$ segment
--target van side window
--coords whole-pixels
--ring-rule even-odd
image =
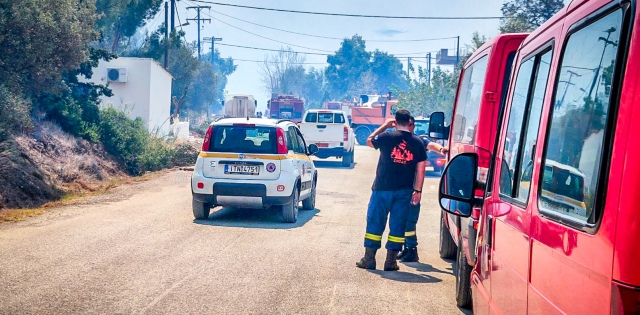
[[[454,141],[458,141],[463,143],[470,144],[474,141],[481,101],[483,96],[483,92],[486,74],[487,70],[488,56],[485,56],[477,61],[472,65],[465,69],[460,89],[459,97],[457,102],[454,125],[453,136]]]
[[[341,123],[341,124],[345,122],[345,119],[343,114],[340,114],[336,113],[335,116],[334,122],[337,123]]]
[[[533,160],[546,88],[549,75],[552,51],[548,50],[523,63],[519,72],[514,92],[507,130],[507,139],[504,150],[503,159],[503,167],[501,172],[500,193],[523,203],[527,202],[530,189],[531,176],[533,167]]]
[[[532,58],[522,64],[519,69],[514,89],[509,117],[503,154],[502,159],[502,165],[500,173],[499,191],[501,195],[512,197],[514,189],[514,183],[517,155],[517,150],[521,136],[524,117],[534,65],[534,59]]]
[[[604,151],[604,140],[610,112],[612,84],[617,56],[620,44],[622,21],[622,11],[616,11],[592,23],[569,36],[559,69],[559,78],[555,92],[546,145],[539,203],[540,211],[562,216],[572,221],[594,223],[599,219],[593,214],[597,196],[605,197],[605,193],[597,191]]]

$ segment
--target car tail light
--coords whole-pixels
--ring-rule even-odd
[[[478,160],[477,181],[482,185],[479,187],[485,187],[488,176],[488,172],[491,161],[491,154],[489,151],[482,149],[478,149]],[[483,188],[480,195],[476,190],[476,196],[484,196]]]
[[[276,129],[277,135],[277,153],[280,154],[287,154],[288,152],[286,144],[286,141],[283,130],[279,128]]]
[[[348,141],[348,127],[345,126],[344,129],[344,134],[343,141],[346,141],[344,142]]]
[[[436,161],[436,165],[438,166],[442,166],[446,164],[446,159],[444,158],[437,158]]]
[[[212,135],[211,135],[213,127],[214,126],[210,125],[205,134],[204,139],[203,145],[202,147],[202,151],[209,151],[210,144],[211,138]]]
[[[204,183],[201,182],[197,183],[198,190],[199,189],[203,189],[204,187]]]
[[[255,127],[255,124],[241,123],[234,123],[233,126],[249,127]]]
[[[640,315],[640,288],[630,286],[615,282],[613,282],[612,287],[611,314],[630,315]]]
[[[278,185],[277,187],[277,191],[279,192],[283,192],[285,190],[285,186],[283,185]]]

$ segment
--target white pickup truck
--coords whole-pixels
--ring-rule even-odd
[[[337,157],[342,157],[342,166],[350,166],[354,161],[354,156],[355,138],[353,130],[351,129],[347,120],[347,116],[342,110],[328,110],[319,109],[315,110],[308,110],[304,115],[302,121],[299,125],[300,130],[307,144],[316,144],[319,150],[315,155],[320,158]]]

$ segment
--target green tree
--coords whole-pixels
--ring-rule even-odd
[[[389,87],[395,85],[401,88],[406,88],[404,77],[404,73],[402,64],[399,59],[385,52],[374,50],[370,68],[376,79],[374,85],[375,92],[379,94],[384,94],[388,92]]]
[[[436,67],[432,72],[430,85],[428,81],[428,72],[423,67],[418,67],[417,72],[418,79],[413,79],[407,74],[405,78],[408,88],[405,90],[395,87],[393,90],[394,94],[398,95],[398,108],[402,108],[410,110],[415,116],[428,116],[435,111],[442,111],[449,114],[452,111],[457,87],[457,80],[458,76],[451,72],[447,71],[443,71],[440,67]]]
[[[222,104],[222,101],[224,101],[224,94],[226,86],[228,82],[228,76],[235,72],[237,66],[231,57],[223,58],[220,56],[220,52],[216,49],[214,53],[213,68],[215,75],[217,91],[216,92],[214,104],[218,104]],[[211,60],[211,53],[206,53],[208,54],[202,55],[202,60],[209,61]],[[215,111],[223,107],[219,105],[219,107],[214,107],[213,110]]]
[[[89,54],[88,43],[97,39],[98,35],[94,28],[94,24],[97,17],[94,1],[70,0],[0,0],[0,76],[2,80],[2,84],[13,90],[22,91],[27,95],[36,95],[43,91],[50,90],[58,85],[64,72],[78,68],[87,58]]]
[[[304,79],[302,92],[302,96],[305,98],[306,102],[305,104],[307,108],[319,108],[322,106],[324,95],[324,80],[323,69],[309,68],[311,69],[307,69]]]
[[[557,12],[564,7],[563,0],[509,0],[503,4],[501,10],[504,18],[502,19],[500,29],[501,33],[513,33],[530,32],[537,28],[550,18]]]
[[[101,47],[109,49],[114,53],[119,53],[122,45],[126,40],[131,38],[139,28],[145,25],[146,21],[155,17],[162,7],[164,0],[96,0],[96,8],[100,18],[96,24],[102,35]]]
[[[345,39],[336,53],[327,57],[327,61],[329,65],[325,71],[325,75],[331,96],[336,97],[344,97],[351,88],[358,82],[362,74],[370,70],[370,65],[371,53],[366,51],[366,47],[365,42],[361,36],[355,35],[350,39]]]

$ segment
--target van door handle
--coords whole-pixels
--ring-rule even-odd
[[[486,237],[487,242],[486,246],[490,249],[492,248],[493,230],[493,217],[492,215],[488,215],[487,218],[487,233],[488,235]]]

